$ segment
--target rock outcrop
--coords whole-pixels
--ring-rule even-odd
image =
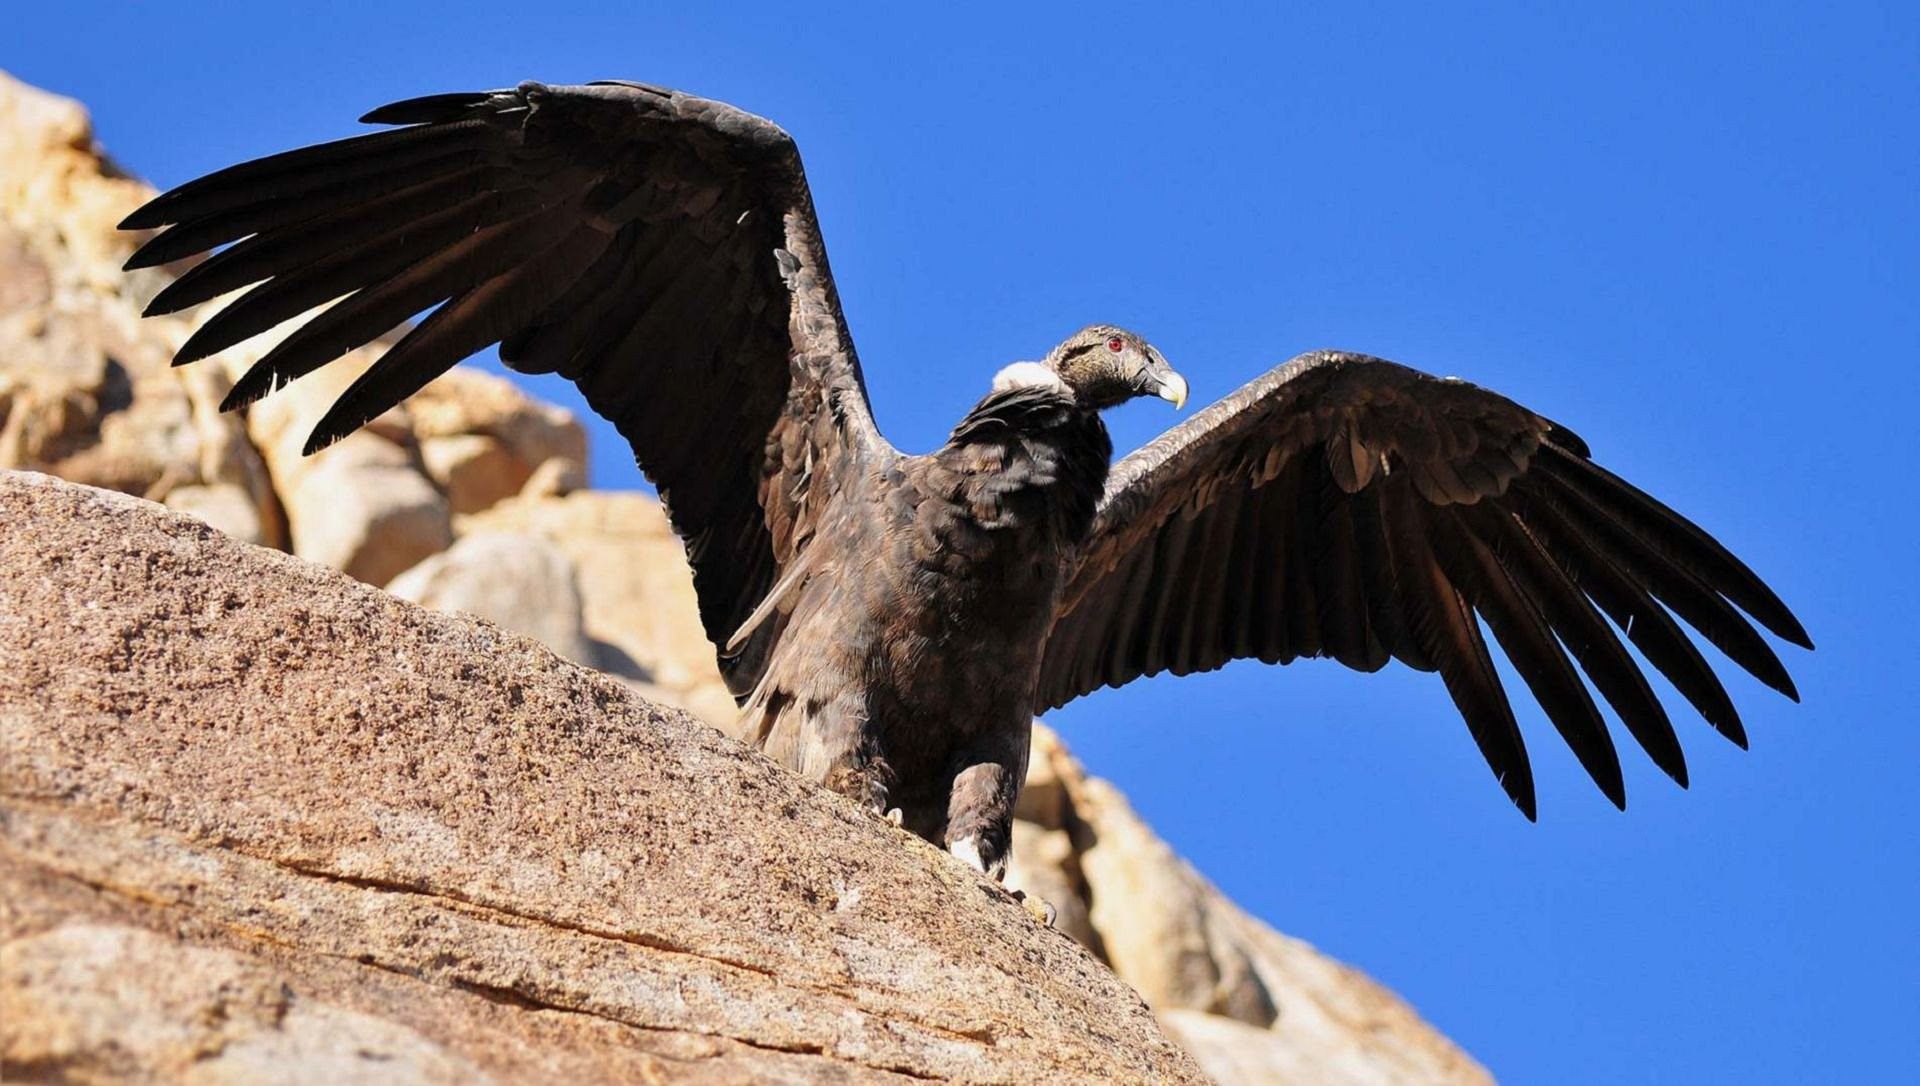
[[[126,277],[117,268],[131,249],[112,227],[151,190],[107,165],[93,146],[88,118],[78,104],[30,89],[0,74],[0,466],[25,467],[148,497],[190,511],[237,537],[273,546],[285,545],[285,526],[271,483],[241,419],[217,413],[227,383],[218,369],[172,371],[167,362],[184,331],[178,321],[142,325],[134,298],[156,292],[168,279],[160,269]]]
[[[450,375],[403,406],[314,457],[301,456],[303,440],[331,402],[378,354],[363,349],[236,416],[216,410],[236,378],[278,340],[266,335],[193,367],[172,369],[170,356],[205,317],[205,312],[141,319],[140,311],[180,267],[121,273],[119,267],[141,238],[114,229],[119,220],[153,191],[110,166],[95,147],[84,108],[0,75],[0,466],[33,469],[146,497],[201,517],[239,538],[280,547],[378,585],[452,544],[452,515],[478,510],[527,486],[556,494],[584,483],[585,433],[563,410],[529,400],[502,379],[471,372]]]
[[[323,568],[252,546],[139,500],[16,471],[0,476],[0,866],[9,893],[0,922],[0,1037],[10,1076],[230,1078],[315,1064],[395,1082],[394,1059],[428,1081],[680,1079],[690,1081],[1201,1081],[1191,1059],[1162,1035],[1141,1000],[1071,938],[1042,927],[999,889],[914,837],[797,778],[680,712],[654,707],[612,680],[490,625],[422,610]]]
[[[789,871],[785,839],[760,836],[763,810],[739,825],[702,819],[726,784],[717,749],[760,767],[754,757],[630,696],[686,709],[725,730],[733,711],[697,622],[682,550],[652,498],[584,490],[585,436],[577,421],[498,378],[459,368],[363,431],[310,459],[297,454],[309,426],[369,358],[364,351],[234,416],[213,409],[262,344],[175,371],[165,361],[198,318],[136,316],[169,272],[118,273],[133,242],[111,228],[149,189],[120,175],[93,146],[83,109],[0,77],[0,468],[29,468],[150,498],[239,538],[295,553],[429,606],[484,617],[619,681],[619,691],[488,627],[436,621],[329,580],[322,596],[429,642],[444,635],[472,657],[432,656],[461,680],[432,682],[424,657],[396,657],[384,680],[420,679],[421,705],[387,685],[368,691],[311,618],[243,640],[176,597],[90,600],[141,611],[157,631],[201,621],[207,638],[227,638],[287,696],[331,678],[368,699],[332,736],[296,700],[259,735],[237,735],[231,718],[167,736],[192,748],[188,762],[40,796],[6,817],[5,900],[33,903],[1,916],[0,988],[41,1023],[31,1058],[98,1078],[205,1076],[268,1082],[311,1058],[329,1080],[630,1077],[643,1070],[782,1081],[876,1074],[871,1037],[831,1051],[782,1051],[790,1035],[728,1032],[711,975],[675,981],[673,1016],[659,1017],[663,989],[585,968],[635,951],[522,930],[577,921],[625,875],[568,848],[585,830],[572,826],[541,848],[527,818],[558,816],[543,798],[503,789],[501,732],[476,726],[523,671],[621,709],[574,737],[554,792],[612,804],[586,761],[622,726],[699,738],[684,756],[720,775],[647,793],[663,823],[647,833],[699,832],[716,852],[678,883],[693,903],[633,899],[713,921],[700,901],[733,899],[735,870]],[[1163,1026],[1219,1082],[1486,1083],[1486,1073],[1377,984],[1249,917],[1204,881],[1041,727],[1021,808],[1011,880],[1059,908],[1057,924],[1144,996]],[[431,778],[448,790],[428,797],[454,835],[361,812],[372,833],[346,850],[391,847],[412,882],[390,886],[351,867],[310,877],[282,861],[313,859],[306,820],[378,802],[344,766],[294,756],[388,742],[428,718],[438,723],[437,746],[421,746],[399,795]],[[190,770],[232,741],[232,758],[262,757],[260,787],[305,811],[258,842],[228,837],[233,819],[256,819],[196,791]],[[158,758],[162,737],[137,735],[153,692],[109,670],[81,700],[101,717],[59,716],[69,770],[97,756],[75,742],[128,742]],[[786,958],[755,958],[771,986],[859,986],[828,951],[811,943],[791,953],[819,958],[790,975]],[[824,930],[777,893],[735,938],[788,941]],[[496,909],[528,881],[551,906],[529,920]],[[579,936],[646,930],[638,913],[594,914]],[[939,1077],[993,1077],[976,1064],[900,1064]],[[145,517],[104,499],[75,500],[75,516]],[[223,796],[245,801],[256,785],[234,762]],[[512,747],[552,774],[558,764],[524,735]],[[280,560],[270,571],[312,586],[323,574]],[[621,765],[674,743],[616,747]],[[21,631],[5,619],[14,598],[0,593],[0,641]],[[788,1026],[833,1004],[791,1003]],[[937,953],[962,961],[973,944],[959,936]],[[588,1009],[544,1012],[555,991]],[[214,543],[168,521],[165,538]],[[303,888],[290,905],[262,903],[279,889]],[[1080,1072],[1030,1064],[1016,1078]],[[9,745],[26,717],[0,714]],[[366,932],[341,925],[378,911]],[[361,937],[388,949],[347,951]],[[1191,1073],[1176,1060],[1151,1073]],[[566,1051],[590,1034],[589,1056]],[[1103,1070],[1126,1078],[1145,1064]]]

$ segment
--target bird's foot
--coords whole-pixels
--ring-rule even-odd
[[[1058,912],[1057,908],[1046,900],[1020,890],[1010,890],[1009,894],[1032,916],[1045,927],[1050,928],[1054,927]]]
[[[888,822],[897,827],[902,827],[904,823],[904,813],[901,808],[895,807],[885,811],[882,817]]]

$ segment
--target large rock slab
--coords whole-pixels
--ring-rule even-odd
[[[778,768],[682,713],[647,704],[618,683],[480,621],[430,613],[306,562],[247,545],[145,502],[23,473],[0,473],[0,1047],[7,1077],[276,1081],[319,1066],[337,1081],[1202,1081],[1198,1067],[1162,1035],[1141,1000],[1083,949],[939,851]]]

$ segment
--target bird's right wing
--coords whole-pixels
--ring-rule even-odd
[[[173,312],[250,285],[183,345],[175,364],[201,359],[326,303],[238,381],[225,407],[243,406],[430,310],[344,394],[310,436],[309,453],[364,425],[464,358],[498,341],[504,362],[522,372],[560,372],[627,438],[687,545],[707,636],[721,647],[811,539],[829,499],[891,450],[875,429],[795,147],[779,127],[723,104],[637,84],[527,85],[512,90],[439,95],[386,105],[363,119],[405,127],[293,151],[228,168],[160,195],[125,219],[124,229],[165,228],[131,257],[128,267],[154,266],[226,245],[156,296],[148,314]],[[772,630],[720,656],[736,694],[756,682]]]
[[[1533,818],[1534,791],[1525,747],[1480,631],[1483,620],[1588,772],[1616,804],[1625,805],[1621,770],[1609,734],[1580,676],[1582,670],[1658,765],[1684,786],[1686,766],[1667,715],[1607,618],[1725,735],[1745,745],[1743,727],[1724,688],[1672,616],[1678,615],[1746,670],[1790,697],[1798,697],[1784,667],[1737,607],[1783,638],[1812,647],[1798,621],[1757,576],[1702,529],[1594,463],[1573,433],[1493,392],[1365,356],[1321,351],[1279,366],[1118,463],[1063,594],[1039,675],[1038,709],[1163,670],[1185,675],[1249,657],[1275,664],[1320,655],[1371,672],[1391,658],[1440,674],[1482,752],[1516,806]]]

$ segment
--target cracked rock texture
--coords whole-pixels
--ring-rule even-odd
[[[796,778],[682,713],[653,706],[617,682],[486,623],[422,610],[323,568],[233,540],[198,522],[120,495],[16,471],[0,475],[0,873],[8,890],[0,921],[0,1036],[9,1078],[313,1079],[317,1066],[365,1080],[1007,1081],[1201,1081],[1199,1068],[1161,1033],[1141,999],[1068,935],[1043,928],[999,890],[929,845]]]
[[[0,592],[0,640],[31,635],[42,675],[90,659],[107,670],[64,678],[83,715],[61,717],[59,743],[76,772],[97,757],[85,743],[135,743],[151,760],[106,783],[20,801],[6,813],[0,975],[6,1078],[298,1081],[445,1081],[734,1077],[741,1081],[836,1081],[870,1073],[839,1057],[878,1044],[831,1004],[788,1002],[782,1031],[720,1036],[723,982],[620,973],[619,955],[673,951],[590,925],[555,944],[520,941],[559,914],[517,917],[497,902],[572,891],[597,902],[633,877],[632,852],[569,851],[578,829],[542,836],[576,789],[621,788],[619,772],[595,785],[536,757],[550,784],[534,789],[504,767],[539,750],[486,717],[504,677],[523,665],[582,684],[585,675],[490,627],[453,624],[463,656],[383,658],[363,641],[381,685],[363,686],[330,641],[336,631],[295,607],[286,626],[226,625],[225,602],[183,614],[178,596],[87,601],[146,614],[105,657],[73,656],[43,639],[88,615],[19,614],[14,576]],[[683,719],[628,696],[688,710],[724,731],[734,714],[699,625],[681,545],[648,495],[585,490],[586,437],[577,420],[495,376],[458,368],[361,432],[309,459],[297,454],[309,426],[373,354],[363,350],[235,416],[213,410],[231,382],[268,344],[248,344],[178,371],[166,359],[205,313],[139,320],[139,307],[177,268],[123,275],[117,269],[136,241],[112,227],[151,191],[103,159],[80,105],[0,77],[0,468],[26,468],[149,498],[239,538],[305,557],[434,608],[480,616],[618,681],[590,685],[617,714],[573,716],[594,763],[646,758],[620,728]],[[1484,1084],[1486,1072],[1369,978],[1258,922],[1224,898],[1040,726],[1020,807],[1011,882],[1056,905],[1058,926],[1147,999],[1161,1026],[1219,1083]],[[761,806],[741,822],[701,820],[720,790],[757,787],[694,775],[626,781],[646,803],[618,809],[660,832],[717,834],[660,915],[710,923],[712,903],[800,863]],[[226,800],[254,802],[256,787],[278,796],[288,833],[313,831],[365,803],[370,836],[336,854],[431,871],[454,850],[495,901],[312,863],[225,838]],[[224,688],[194,669],[170,704],[205,715],[169,740],[143,733],[154,697],[126,672],[137,652],[198,653],[149,641],[184,622],[225,646],[271,706],[219,701]],[[810,990],[839,949],[812,944],[819,872],[809,871],[792,916],[789,880],[746,923],[760,941],[795,940],[814,970],[761,979]],[[412,789],[471,787],[447,819],[411,821],[387,777],[370,794],[366,750],[383,756],[418,743],[396,771]],[[231,745],[232,757],[265,759],[210,798],[186,767]],[[290,606],[308,584],[372,605],[320,571],[278,560]],[[961,961],[1009,951],[988,932],[955,934],[937,953]],[[37,693],[11,673],[13,716],[0,715],[10,745]],[[12,513],[0,533],[44,549],[69,536],[23,527]],[[846,1039],[833,1055],[789,1050],[797,1033]],[[765,765],[696,728],[684,733],[765,772]],[[1000,1072],[956,1063],[932,1074],[979,1081]],[[946,972],[921,970],[924,1000],[956,983]],[[553,992],[573,992],[588,1009],[564,1014],[547,1009]],[[327,685],[340,686],[336,717],[311,717]],[[1080,1073],[1019,1065],[1009,1082]],[[72,510],[112,517],[128,510],[103,498]],[[833,894],[847,910],[868,899],[864,883]],[[919,855],[919,844],[882,832],[890,846]],[[205,551],[269,563],[270,553]],[[173,521],[167,539],[202,539]],[[227,577],[217,564],[179,575]],[[837,803],[791,781],[790,793]],[[160,562],[115,551],[117,564]]]

